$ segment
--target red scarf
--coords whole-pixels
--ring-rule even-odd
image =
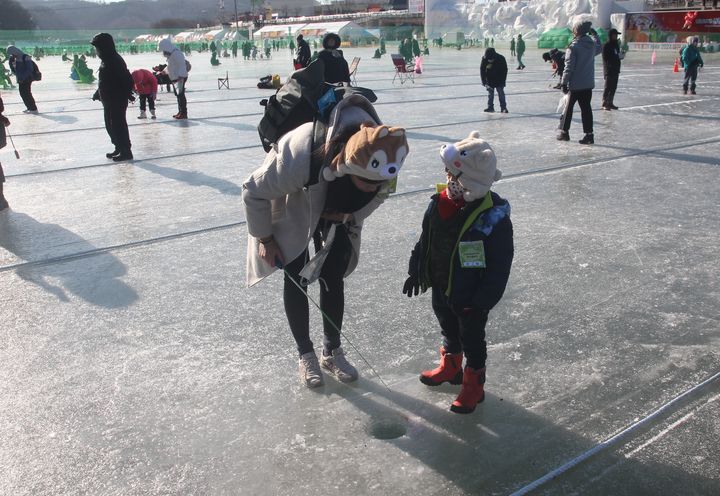
[[[449,219],[456,215],[465,205],[465,200],[461,198],[460,200],[454,201],[449,198],[447,188],[440,193],[438,201],[438,209],[440,217],[443,221]]]

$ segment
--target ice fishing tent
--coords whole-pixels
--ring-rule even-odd
[[[463,46],[465,39],[464,32],[457,30],[452,30],[447,32],[442,35],[443,44],[446,46]]]
[[[538,39],[538,48],[543,49],[548,49],[552,48],[565,49],[573,39],[573,33],[569,28],[565,27],[566,28],[559,28],[551,29],[541,34]],[[607,31],[602,28],[597,28],[596,30],[602,43],[606,42],[608,38]]]
[[[538,48],[545,49],[557,48],[562,49],[566,48],[573,38],[572,32],[569,28],[565,27],[563,28],[557,28],[546,31],[539,36],[537,43]]]
[[[254,38],[265,39],[281,39],[290,36],[295,38],[300,30],[307,24],[278,24],[276,25],[267,25],[253,33]]]

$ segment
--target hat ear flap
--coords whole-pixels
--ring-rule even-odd
[[[323,168],[322,173],[324,179],[328,182],[334,181],[335,179],[344,175],[344,173],[341,169],[344,159],[344,153],[340,153],[334,157],[329,166]]]
[[[474,130],[472,131],[471,131],[468,137],[471,138],[480,138],[481,134],[479,130]]]
[[[335,180],[338,176],[337,171],[335,171],[330,167],[325,167],[322,172],[323,179],[328,182],[331,182]]]
[[[378,126],[378,127],[373,134],[372,140],[383,138],[389,134],[389,129],[385,126]]]

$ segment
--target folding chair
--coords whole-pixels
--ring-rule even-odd
[[[354,57],[349,67],[349,73],[351,80],[351,82],[353,86],[357,86],[356,75],[358,66],[361,59],[360,57]]]
[[[391,58],[395,69],[395,75],[393,79],[393,83],[394,85],[395,79],[399,77],[400,83],[402,84],[409,79],[414,83],[414,79],[415,71],[414,64],[407,64],[403,56],[399,54],[391,54]]]
[[[225,88],[229,90],[230,89],[229,82],[229,76],[227,70],[226,72],[226,77],[224,78],[218,78],[218,89],[220,89]]]

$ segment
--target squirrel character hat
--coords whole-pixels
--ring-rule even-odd
[[[343,151],[335,158],[330,166],[323,169],[323,176],[326,181],[332,181],[347,174],[355,175],[371,181],[380,182],[390,180],[397,176],[409,151],[405,130],[402,128],[383,125],[374,126],[369,124],[362,124],[359,131],[353,134],[347,142]]]
[[[466,201],[470,202],[485,196],[490,189],[493,183],[502,177],[502,173],[496,166],[496,157],[489,143],[481,139],[479,131],[472,131],[467,138],[450,145],[442,145],[439,153],[446,168],[456,179],[464,189],[463,196]]]

